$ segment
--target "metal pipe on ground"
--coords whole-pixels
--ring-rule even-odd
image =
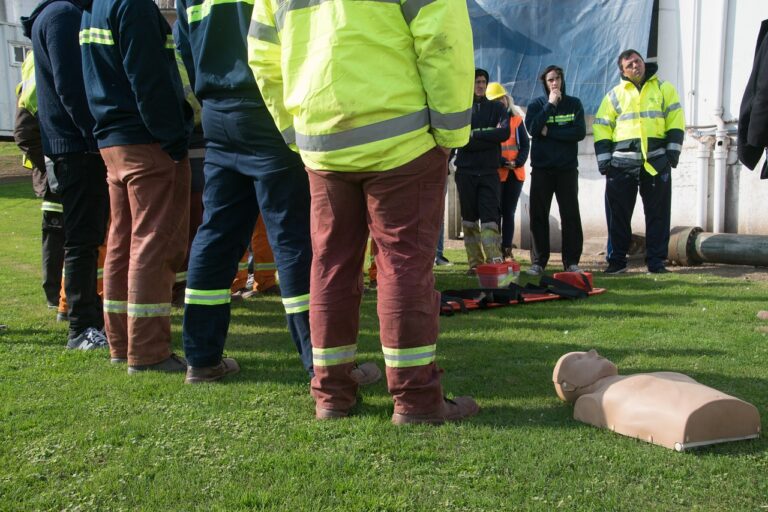
[[[672,228],[670,235],[668,259],[672,264],[686,266],[697,265],[703,263],[714,263],[756,266],[768,266],[768,236],[702,232],[700,227],[681,226]]]

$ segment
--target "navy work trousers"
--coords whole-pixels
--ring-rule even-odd
[[[308,178],[299,155],[288,149],[264,104],[246,100],[204,101],[203,110],[203,129],[206,137],[204,205],[203,221],[192,243],[188,270],[183,327],[184,350],[189,364],[194,367],[214,366],[221,360],[230,320],[229,289],[241,258],[250,242],[258,212],[263,216],[279,275],[282,296],[289,330],[305,368],[312,376],[312,356],[309,326],[309,275],[312,257],[309,227],[309,212],[310,200]]]
[[[627,169],[611,168],[606,175],[606,211],[609,235],[607,257],[609,263],[625,266],[627,262],[627,254],[631,240],[631,221],[639,188],[645,214],[646,236],[646,263],[650,271],[663,267],[668,255],[668,246],[670,234],[671,192],[672,188],[670,167],[668,167],[654,177],[641,168]]]

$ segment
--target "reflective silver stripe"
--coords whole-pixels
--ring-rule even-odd
[[[597,160],[599,163],[611,160],[613,156],[609,153],[601,153],[596,155],[597,156]]]
[[[657,149],[647,153],[647,158],[652,158],[657,156],[661,156],[666,154],[666,149],[664,148],[661,148]]]
[[[290,127],[282,131],[281,134],[286,143],[287,144],[291,144],[296,142],[296,134],[295,130],[293,126],[290,126]]]
[[[422,7],[434,2],[436,0],[407,0],[402,6],[403,15],[405,20],[408,25],[415,19]]]
[[[665,111],[665,115],[666,114],[674,110],[678,110],[682,108],[680,103],[674,103],[668,107]]]
[[[629,152],[615,151],[611,154],[613,158],[630,160],[643,161],[643,157],[641,153],[635,152]]]
[[[287,12],[316,6],[331,0],[288,0],[281,5],[275,14],[276,27],[278,31],[282,29]],[[401,0],[369,0],[367,1],[394,4],[399,4]]]
[[[593,122],[593,124],[595,124],[607,126],[613,126],[612,122],[608,120],[600,118],[595,118]]]
[[[471,107],[465,111],[445,114],[429,109],[430,122],[431,126],[437,129],[454,130],[460,129],[471,124],[472,111]]]
[[[188,157],[191,158],[204,158],[205,156],[205,149],[203,148],[196,148],[194,149],[189,149],[188,152]]]
[[[260,23],[255,20],[251,22],[249,29],[248,36],[263,41],[275,44],[279,44],[278,32],[276,28],[265,24]]]
[[[618,121],[624,121],[632,119],[643,118],[665,118],[664,113],[660,111],[644,111],[642,112],[636,112],[623,114],[618,117]]]
[[[47,211],[54,212],[63,213],[63,204],[49,201],[43,201],[41,207],[41,211]]]
[[[682,145],[677,143],[668,143],[666,146],[666,150],[671,151],[676,151],[681,152],[682,150]]]
[[[429,121],[428,109],[424,108],[423,110],[399,117],[336,133],[319,135],[307,135],[296,132],[296,143],[299,148],[305,151],[333,151],[396,137],[419,129],[428,125]]]
[[[609,93],[609,97],[615,111],[620,115],[622,111],[615,90],[611,90]]]
[[[171,312],[171,303],[147,304],[141,304],[127,303],[127,312],[128,316],[136,318],[139,317],[149,318],[154,317],[163,317],[170,316]]]

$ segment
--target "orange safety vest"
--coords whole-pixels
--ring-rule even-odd
[[[501,145],[502,155],[507,161],[514,162],[518,155],[518,146],[516,138],[516,131],[522,122],[522,118],[519,116],[510,116],[510,137]],[[518,181],[525,181],[525,169],[523,165],[514,169],[514,175]],[[508,177],[510,169],[501,166],[498,170],[500,181],[505,182]]]

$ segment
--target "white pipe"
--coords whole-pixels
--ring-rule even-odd
[[[694,0],[693,7],[693,28],[691,48],[691,60],[690,73],[687,97],[688,97],[688,103],[685,111],[688,116],[687,125],[691,126],[698,123],[697,114],[697,77],[699,65],[698,61],[699,57],[701,13],[700,12],[700,0]]]
[[[714,162],[713,219],[713,233],[720,233],[724,232],[726,181],[726,165],[729,141],[723,117],[724,110],[723,106],[725,55],[728,11],[729,4],[728,0],[720,0],[720,13],[721,19],[720,29],[715,32],[715,54],[718,58],[714,71],[717,85],[715,95],[713,115],[717,125],[715,146],[713,154]]]
[[[697,162],[697,174],[698,182],[697,189],[698,193],[697,198],[697,218],[696,225],[707,232],[708,195],[708,181],[710,153],[711,149],[705,138],[699,138],[698,149],[696,154]]]

